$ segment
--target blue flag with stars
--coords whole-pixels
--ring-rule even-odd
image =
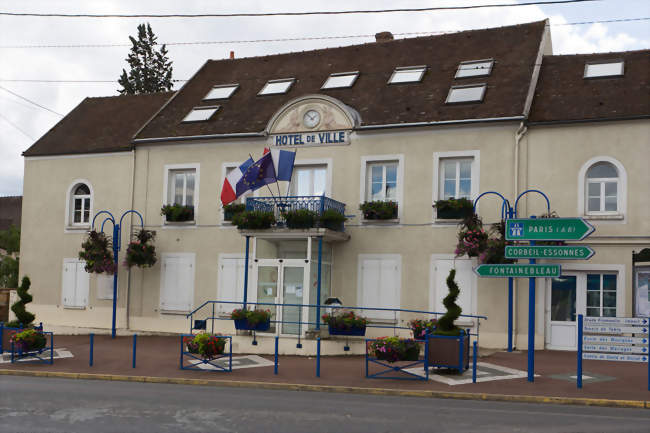
[[[254,191],[268,184],[276,182],[275,172],[271,155],[271,153],[267,153],[248,168],[241,181],[246,189]]]

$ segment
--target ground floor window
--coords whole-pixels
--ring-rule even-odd
[[[187,312],[191,310],[193,302],[194,290],[195,253],[170,253],[168,254],[163,254],[161,264],[161,276],[160,307],[163,312]]]
[[[62,277],[62,303],[65,308],[86,308],[88,305],[89,281],[89,275],[85,270],[85,262],[77,259],[68,258],[70,259],[64,259]]]
[[[432,310],[443,313],[447,310],[443,303],[443,299],[448,295],[449,289],[446,283],[447,278],[451,269],[456,269],[456,273],[455,280],[461,290],[456,302],[462,309],[462,314],[474,314],[476,310],[475,301],[477,278],[472,269],[475,264],[473,260],[445,259],[434,259],[432,262],[432,267],[431,271],[433,276],[434,292]]]
[[[587,298],[586,315],[594,317],[616,317],[617,278],[616,274],[587,274],[586,281]]]
[[[368,308],[400,308],[401,276],[401,255],[380,254],[376,255],[359,255],[358,298],[358,305]],[[394,312],[388,311],[381,311],[367,310],[363,312],[366,317],[376,319],[391,320],[396,318]]]
[[[243,301],[244,285],[245,261],[244,257],[221,257],[219,263],[218,289],[217,298],[220,301],[239,302]],[[215,309],[218,313],[226,314],[237,308],[241,308],[241,304],[216,304]]]

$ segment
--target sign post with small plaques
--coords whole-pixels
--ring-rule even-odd
[[[582,388],[583,360],[596,360],[626,362],[640,362],[648,364],[648,388],[650,392],[650,362],[648,337],[650,321],[646,318],[587,317],[580,314],[578,318],[578,338],[577,371],[576,379],[578,388]]]

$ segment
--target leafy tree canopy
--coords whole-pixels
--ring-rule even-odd
[[[137,25],[138,34],[137,39],[129,35],[132,45],[131,50],[126,60],[130,67],[130,71],[123,70],[118,82],[123,88],[117,91],[121,94],[135,94],[152,93],[171,90],[173,86],[172,75],[172,63],[167,56],[168,52],[164,43],[158,52],[155,48],[157,39],[148,23]]]
[[[13,225],[7,230],[0,230],[0,249],[4,249],[9,254],[19,251],[20,247],[20,229]]]

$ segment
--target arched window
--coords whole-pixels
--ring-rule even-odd
[[[70,215],[69,217],[70,225],[87,225],[90,223],[91,205],[91,200],[92,196],[90,188],[86,183],[79,183],[74,185],[71,191],[70,200]]]
[[[620,196],[619,173],[615,165],[609,162],[601,161],[590,166],[586,173],[586,183],[585,187],[586,195],[586,214],[616,214],[620,212]]]

